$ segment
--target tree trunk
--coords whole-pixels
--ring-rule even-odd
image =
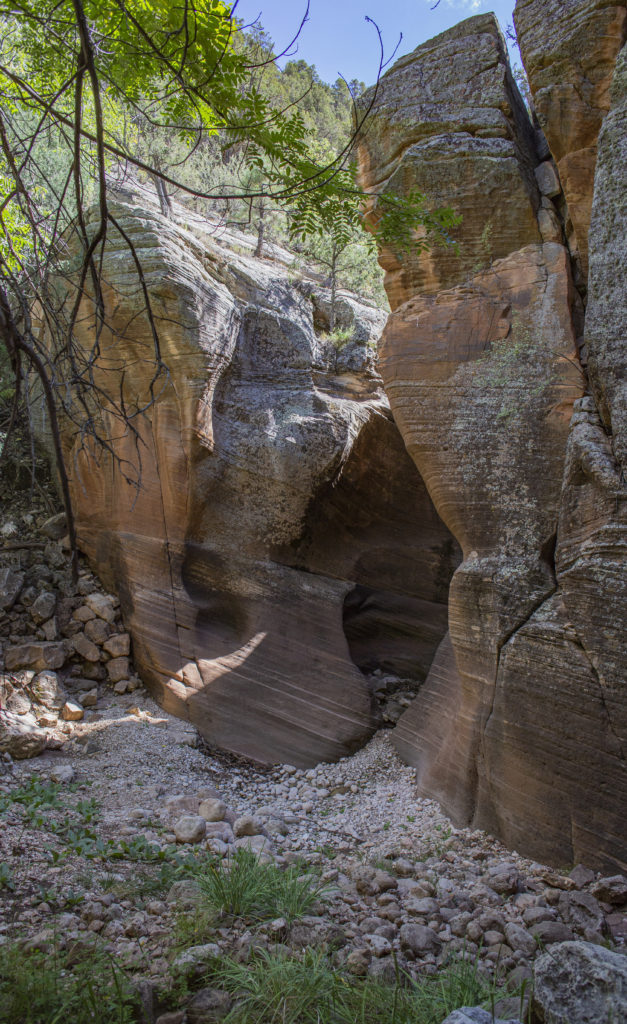
[[[337,276],[336,266],[337,262],[337,255],[335,246],[333,246],[331,262],[331,307],[329,320],[330,334],[335,330],[336,310],[336,298]]]
[[[263,252],[265,225],[265,221],[264,217],[265,211],[263,200],[262,199],[259,209],[259,219],[257,237],[257,243],[255,251],[255,256],[261,259]]]

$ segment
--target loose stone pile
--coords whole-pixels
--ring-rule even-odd
[[[95,707],[105,684],[110,684],[117,694],[135,690],[142,684],[130,666],[130,638],[121,621],[118,598],[104,593],[91,572],[83,568],[75,584],[69,571],[65,516],[61,513],[45,521],[35,533],[35,516],[27,512],[18,523],[5,523],[3,530],[9,546],[0,552],[0,635],[4,637],[3,670],[0,674],[0,751],[17,759],[32,757],[46,748],[60,747],[72,733],[72,723],[83,719],[85,709]],[[18,534],[20,541],[10,541]]]

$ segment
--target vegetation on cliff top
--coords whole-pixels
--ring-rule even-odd
[[[182,7],[167,0],[0,0],[0,336],[15,384],[5,432],[12,433],[29,372],[39,379],[58,469],[72,548],[76,549],[71,502],[59,428],[60,413],[74,420],[85,442],[115,454],[93,411],[105,404],[127,431],[146,408],[129,410],[121,399],[100,393],[93,374],[108,316],[100,272],[108,238],[122,237],[144,296],[144,314],[153,338],[153,397],[168,381],[168,369],[162,358],[158,329],[139,257],[110,203],[110,180],[147,175],[155,184],[165,216],[172,192],[228,217],[256,219],[260,245],[268,218],[283,210],[286,235],[303,243],[312,238],[329,240],[344,253],[361,228],[361,193],[356,183],[353,156],[356,133],[347,130],[352,91],[311,81],[302,89],[308,70],[298,66],[281,75],[269,41],[260,32],[245,35],[235,16],[235,6],[219,0],[188,0]],[[430,211],[424,196],[414,193],[407,199],[383,193],[378,199],[375,232],[402,247],[445,237],[454,219],[450,211]],[[86,353],[75,337],[80,308],[86,296],[93,310],[93,349]],[[74,252],[71,287],[60,299],[58,285],[68,273],[64,263],[70,246]],[[354,118],[360,131],[370,110]],[[317,135],[322,120],[329,122],[325,138]],[[424,229],[417,243],[415,227]]]

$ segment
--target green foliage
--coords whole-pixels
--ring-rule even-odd
[[[209,981],[231,993],[238,1001],[227,1018],[228,1024],[333,1024],[438,1024],[455,1009],[465,1005],[482,1005],[491,1009],[497,999],[507,994],[498,979],[488,979],[480,973],[478,960],[456,959],[440,970],[437,975],[423,978],[416,982],[399,972],[393,985],[369,977],[363,980],[355,979],[332,967],[325,955],[307,948],[300,957],[260,950],[245,964],[226,958],[214,961],[209,968]]]
[[[327,889],[312,871],[306,871],[302,866],[290,865],[283,871],[272,862],[265,862],[253,851],[243,848],[235,851],[231,857],[222,861],[212,858],[200,863],[192,873],[200,888],[202,899],[201,905],[208,910],[235,917],[239,916],[254,920],[265,920],[284,916],[289,921],[306,914],[317,901],[325,896]]]
[[[46,809],[61,809],[63,805],[60,797],[61,785],[50,781],[41,779],[36,775],[31,775],[27,782],[9,792],[0,795],[0,814],[14,804],[22,806],[27,815]]]
[[[332,971],[325,957],[308,948],[301,959],[261,951],[245,965],[228,958],[216,965],[211,979],[238,998],[238,1002],[227,1018],[228,1024],[249,1024],[253,1021],[263,1024],[320,1024],[331,1020],[334,1007],[337,1003],[336,990],[341,983],[339,975]]]
[[[113,958],[103,950],[95,949],[74,958],[59,952],[28,952],[15,945],[0,946],[0,1024],[121,1024],[128,1024],[136,1019],[137,998],[124,974]]]
[[[0,861],[0,889],[7,889],[12,890],[15,888],[12,871],[10,865],[4,861]]]
[[[275,214],[280,207],[288,213],[286,232],[291,239],[330,238],[344,248],[362,225],[361,197],[351,159],[353,97],[363,91],[362,83],[326,85],[304,61],[289,62],[282,73],[276,66],[271,42],[260,28],[244,34],[224,0],[206,0],[179,5],[161,0],[0,0],[0,94],[3,100],[4,138],[0,153],[0,190],[6,197],[0,210],[0,236],[15,267],[23,266],[28,250],[49,249],[46,243],[76,215],[77,203],[96,198],[98,176],[126,161],[139,172],[163,174],[165,186],[202,203],[235,203],[230,219],[257,217],[259,200],[265,196]],[[456,220],[450,211],[428,211],[425,197],[415,191],[408,196],[379,195],[371,228],[386,242],[394,241],[396,248],[423,247],[434,237],[446,239]],[[87,32],[89,53],[81,59]]]
[[[333,331],[327,334],[323,332],[320,337],[325,340],[330,340],[339,351],[352,340],[354,332],[351,328],[344,329],[340,328],[335,328]]]
[[[95,830],[99,808],[96,799],[79,800],[72,806],[68,806],[64,794],[73,794],[77,788],[76,784],[63,787],[59,784],[45,780],[33,775],[26,783],[0,797],[0,815],[12,807],[20,808],[24,824],[31,828],[43,829],[56,839],[56,845],[48,843],[45,848],[51,862],[56,865],[69,855],[81,856],[89,860],[121,861],[149,864],[170,864],[175,868],[182,868],[194,860],[194,855],[182,853],[177,846],[160,847],[150,842],[140,835],[127,840],[102,839]]]

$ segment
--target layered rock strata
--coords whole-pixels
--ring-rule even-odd
[[[105,409],[100,434],[112,439],[112,455],[90,446],[69,422],[65,427],[65,443],[81,543],[104,580],[117,589],[133,639],[135,661],[144,679],[166,708],[195,722],[209,743],[263,761],[286,761],[300,766],[336,759],[362,743],[377,725],[367,682],[352,660],[343,625],[346,597],[362,586],[377,594],[381,610],[374,614],[383,638],[395,628],[385,618],[391,604],[410,626],[402,657],[423,677],[445,629],[446,589],[458,559],[456,545],[435,513],[424,486],[403,447],[372,365],[376,340],[386,316],[344,295],[338,305],[338,321],[353,331],[353,340],[339,350],[313,329],[324,325],[329,296],[308,279],[293,281],[289,262],[253,259],[242,236],[233,249],[212,237],[211,227],[187,212],[166,221],[143,196],[139,207],[131,194],[111,206],[141,260],[166,371],[155,381],[154,346],[138,279],[130,272],[128,245],[112,232],[104,258],[107,316],[95,366],[96,382],[113,401],[122,392],[127,412],[144,408],[127,426]],[[86,303],[79,341],[87,351],[93,343],[91,309]],[[377,662],[377,653],[369,650],[362,657]]]
[[[561,183],[568,210],[567,233],[570,248],[581,262],[584,285],[588,267],[588,242],[599,130],[610,105],[610,90],[617,55],[624,43],[627,26],[627,6],[608,0],[517,0],[514,16],[520,50],[532,93],[535,112],[550,148],[550,152],[559,175],[555,188],[558,196]]]
[[[469,19],[401,59],[380,81],[372,122],[360,145],[362,183],[373,195],[385,188],[404,195],[415,187],[463,215],[457,250],[441,246],[407,256],[384,249],[381,259],[393,312],[381,342],[380,367],[394,417],[439,513],[462,547],[464,560],[451,581],[448,631],[422,690],[395,730],[395,744],[403,756],[417,767],[421,791],[439,798],[456,820],[488,828],[516,848],[548,861],[624,864],[625,824],[621,809],[625,786],[619,665],[622,657],[624,548],[612,502],[617,502],[617,468],[610,438],[601,425],[578,354],[583,311],[565,235],[569,209],[544,141],[529,119],[510,72],[503,39],[492,14]],[[608,365],[606,391],[618,395],[617,321],[596,344],[599,365]],[[590,289],[609,291],[610,272]]]

